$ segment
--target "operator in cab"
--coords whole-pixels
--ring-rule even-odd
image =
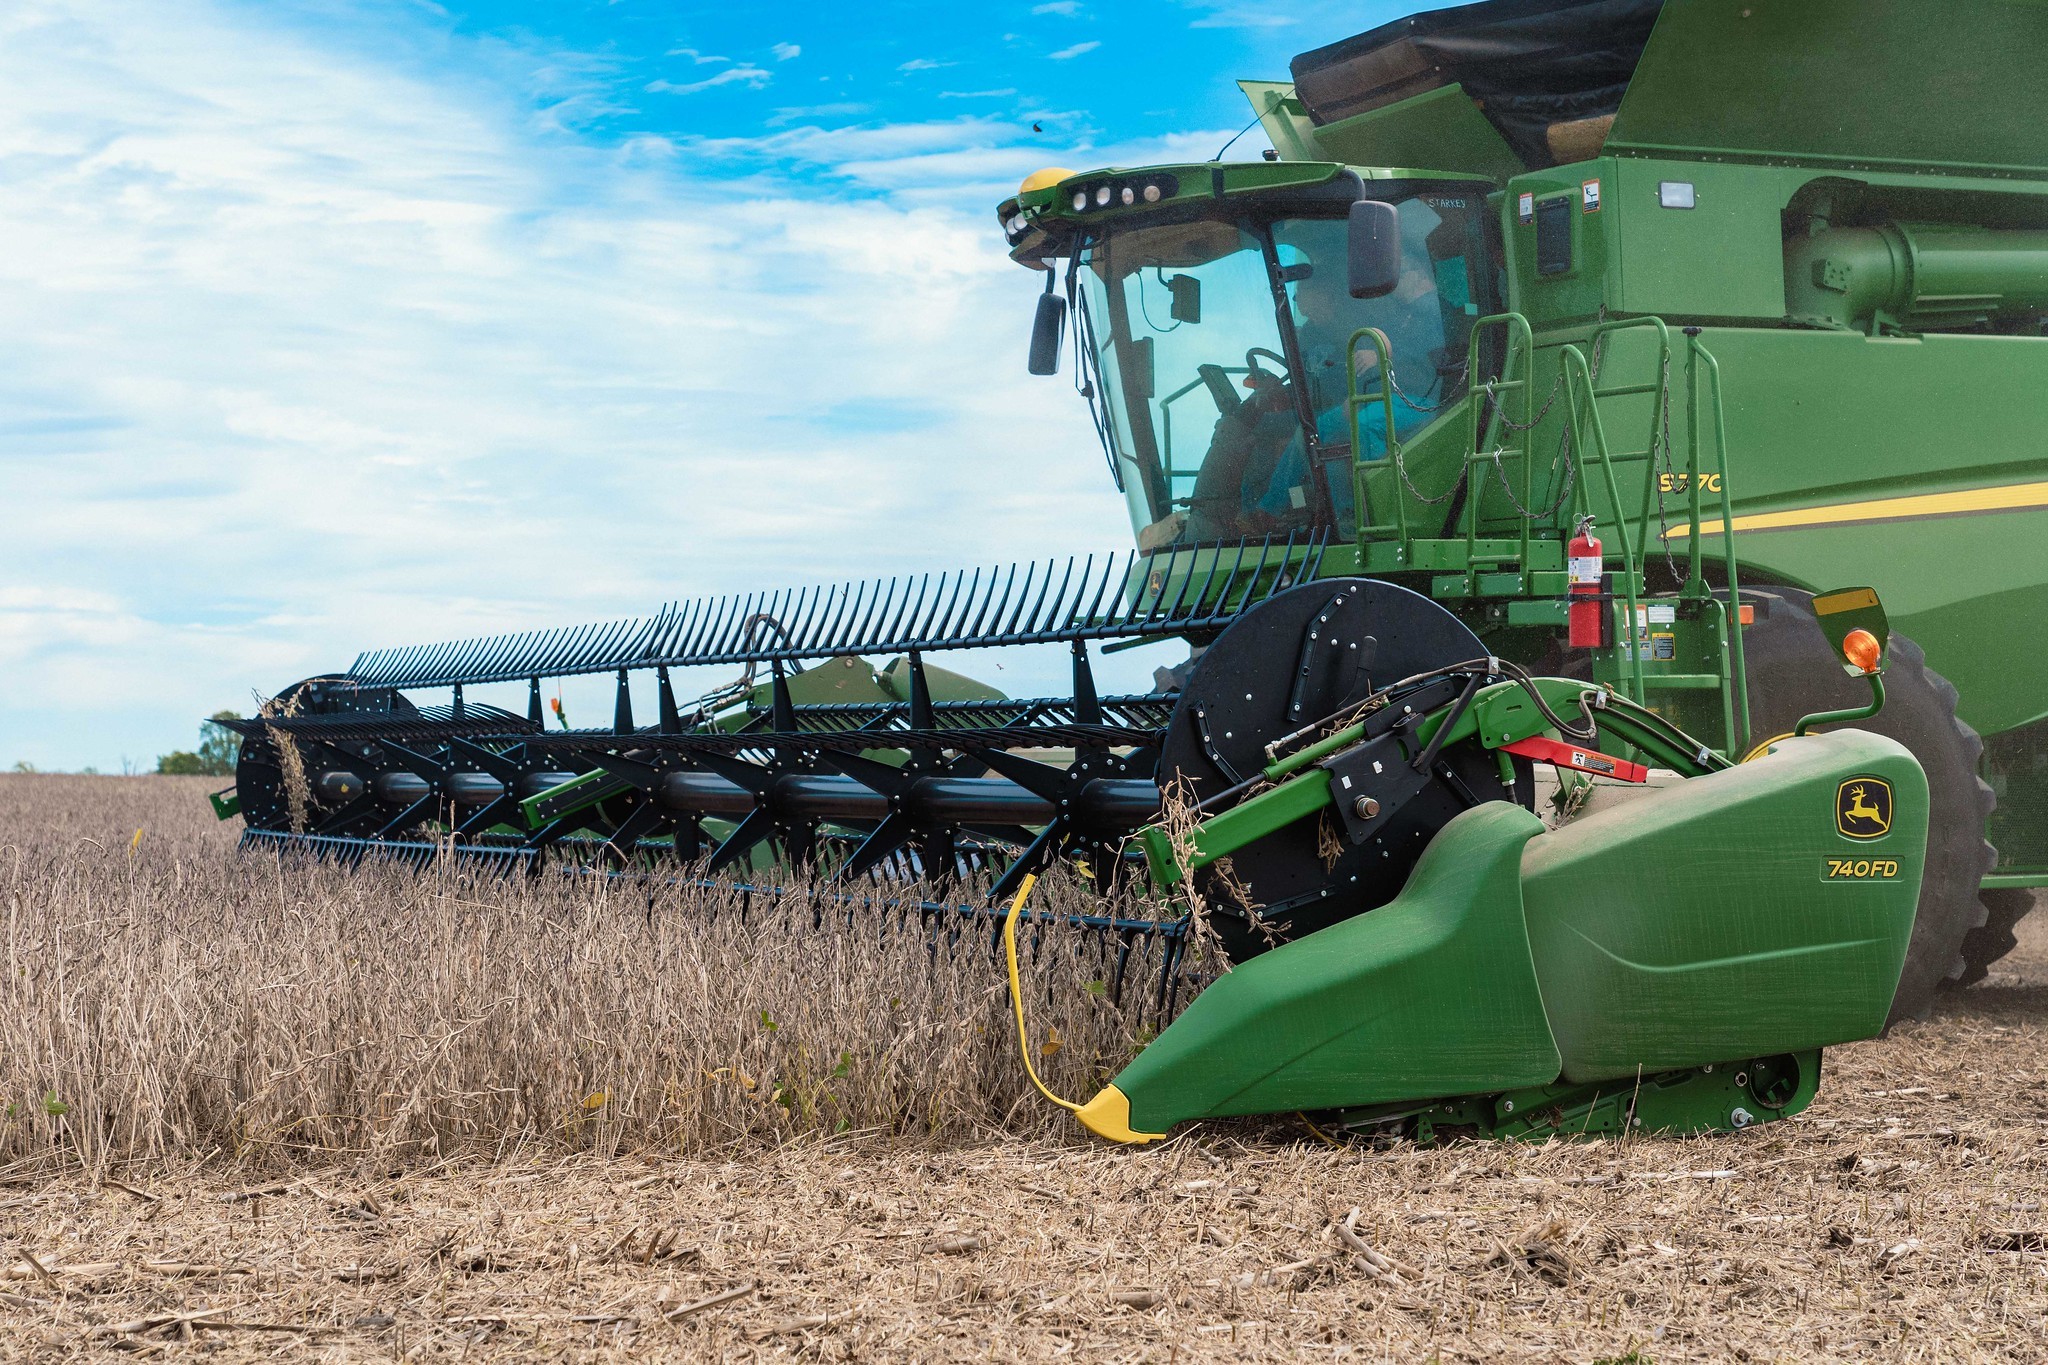
[[[1403,440],[1430,421],[1438,409],[1411,398],[1399,382],[1398,371],[1419,336],[1441,333],[1433,283],[1421,270],[1407,269],[1393,294],[1385,302],[1366,303],[1350,298],[1341,256],[1323,266],[1307,258],[1282,268],[1304,367],[1319,444],[1326,450],[1347,446],[1359,461],[1380,460],[1387,455],[1386,408],[1377,400],[1361,407],[1355,432],[1345,431],[1346,398],[1345,364],[1351,338],[1359,328],[1374,324],[1387,331],[1394,348],[1396,376],[1391,395],[1396,437]],[[1308,477],[1306,445],[1297,434],[1281,464],[1274,484],[1259,501],[1260,510],[1277,511],[1289,488]],[[1355,355],[1356,392],[1363,397],[1381,393],[1380,357],[1369,343],[1360,345]],[[1332,468],[1332,494],[1341,520],[1350,511],[1351,489],[1340,468]]]
[[[1355,431],[1347,433],[1345,364],[1351,338],[1360,326],[1378,325],[1390,332],[1399,366],[1400,341],[1436,327],[1434,285],[1421,271],[1408,270],[1391,299],[1366,306],[1349,296],[1340,253],[1328,253],[1335,264],[1321,269],[1297,249],[1282,271],[1320,447],[1325,452],[1333,508],[1340,522],[1350,518],[1354,493],[1342,459],[1327,459],[1348,452],[1363,461],[1383,459],[1387,454],[1386,407],[1377,401],[1362,406]],[[1195,540],[1263,534],[1296,522],[1316,496],[1293,389],[1283,369],[1267,370],[1255,364],[1242,380],[1251,395],[1237,408],[1220,416],[1188,512],[1187,529]],[[1436,410],[1411,399],[1396,380],[1392,395],[1395,431],[1402,440],[1431,420]],[[1367,343],[1355,352],[1356,390],[1361,396],[1378,395],[1381,385],[1378,353]],[[1418,325],[1403,325],[1412,311]]]

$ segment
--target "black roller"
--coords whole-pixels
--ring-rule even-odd
[[[237,763],[235,788],[245,820],[251,828],[282,831],[294,828],[293,798],[282,761],[267,729],[257,724],[244,730]],[[354,713],[401,718],[418,716],[417,706],[393,688],[357,688],[347,678],[319,677],[303,680],[281,692],[271,704],[277,714],[290,716]],[[317,814],[316,802],[337,806],[364,795],[365,780],[352,771],[327,772],[331,764],[314,758],[315,767],[305,763],[302,753],[299,776],[305,784],[297,799],[307,804],[297,815],[299,823]]]
[[[1162,790],[1182,789],[1200,803],[1256,777],[1269,762],[1267,745],[1334,715],[1399,681],[1487,656],[1483,642],[1449,611],[1420,594],[1375,579],[1322,579],[1278,594],[1231,625],[1196,661],[1164,734],[1158,772]],[[1228,887],[1232,880],[1249,892],[1250,905],[1279,939],[1305,934],[1393,899],[1435,832],[1471,804],[1513,797],[1532,804],[1529,764],[1518,760],[1515,791],[1504,789],[1495,758],[1475,745],[1459,745],[1441,752],[1413,795],[1385,815],[1385,829],[1357,845],[1344,842],[1334,822],[1302,821],[1232,855],[1226,873],[1200,873],[1197,884],[1215,910],[1214,923],[1232,957],[1246,957],[1269,946],[1267,937]],[[1447,684],[1437,704],[1455,699],[1460,684]]]

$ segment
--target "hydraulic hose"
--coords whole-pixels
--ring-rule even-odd
[[[1026,1072],[1033,1084],[1048,1101],[1072,1113],[1079,1113],[1083,1106],[1057,1096],[1044,1084],[1033,1064],[1025,1018],[1015,937],[1016,922],[1036,880],[1035,874],[1026,874],[1005,918],[1003,933],[1010,991],[1017,1025],[1021,1054]]]

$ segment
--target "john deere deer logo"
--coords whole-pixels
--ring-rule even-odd
[[[1888,782],[1874,777],[1857,777],[1842,782],[1838,788],[1836,811],[1838,833],[1851,839],[1866,840],[1880,838],[1888,833],[1892,817],[1892,790]]]

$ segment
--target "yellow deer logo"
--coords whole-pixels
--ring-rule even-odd
[[[1847,838],[1865,840],[1880,838],[1888,833],[1892,816],[1892,791],[1888,782],[1875,777],[1861,777],[1844,781],[1838,789],[1836,812],[1838,832]]]

